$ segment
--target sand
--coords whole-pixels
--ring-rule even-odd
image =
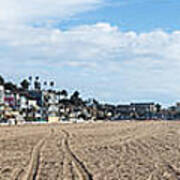
[[[74,124],[29,125],[5,127],[0,127],[0,180],[69,180],[73,179],[82,180],[131,180],[176,180],[180,179],[180,122],[127,122],[118,122]]]

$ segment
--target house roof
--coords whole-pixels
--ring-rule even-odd
[[[141,106],[154,105],[156,103],[132,103],[129,105],[134,106]]]

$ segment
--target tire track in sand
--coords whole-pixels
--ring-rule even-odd
[[[61,168],[62,172],[58,175],[60,176],[56,179],[59,180],[68,180],[72,179],[72,180],[76,179],[74,177],[73,169],[74,171],[73,167],[72,160],[69,156],[66,150],[65,152],[63,149],[62,153],[63,151],[63,159],[62,170]]]
[[[23,168],[19,168],[15,169],[13,173],[12,172],[12,176],[11,179],[14,180],[36,180],[37,175],[38,173],[40,157],[40,150],[44,144],[45,140],[45,138],[41,140],[34,146],[34,147],[32,151],[30,160],[28,166],[28,167]]]
[[[54,129],[51,129],[50,135],[44,138],[37,143],[34,147],[32,151],[31,156],[29,163],[27,167],[19,169],[15,169],[15,170],[12,175],[12,180],[36,180],[38,175],[38,171],[40,166],[40,153],[41,149],[43,146],[45,142],[48,137],[54,134]],[[26,168],[26,170],[24,169]]]
[[[21,179],[21,177],[24,171],[22,168],[16,168],[12,174],[11,180],[17,180]]]
[[[65,136],[62,141],[62,144],[64,149],[67,153],[69,157],[70,158],[71,158],[73,166],[74,165],[80,180],[93,180],[92,174],[89,172],[85,166],[82,161],[80,161],[78,157],[73,153],[69,145],[69,140],[68,142],[70,134],[67,131],[63,130],[63,132],[65,135]]]
[[[44,145],[45,139],[45,138],[41,140],[40,140],[38,144],[34,147],[31,157],[29,164],[28,168],[27,166],[27,171],[25,171],[24,176],[23,174],[22,180],[36,180],[37,175],[38,173],[39,167],[40,155],[40,151],[43,145]]]

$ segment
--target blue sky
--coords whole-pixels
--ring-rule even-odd
[[[79,90],[84,98],[94,97],[103,102],[117,103],[140,102],[151,101],[160,102],[164,105],[172,104],[180,100],[180,78],[178,75],[180,71],[180,1],[176,0],[88,0],[68,0],[64,1],[54,0],[33,0],[29,1],[23,0],[20,2],[17,0],[0,0],[0,72],[7,78],[16,82],[20,82],[24,77],[39,75],[42,79],[56,81],[56,87],[61,89],[66,88],[71,92],[74,90]]]
[[[66,29],[76,25],[87,24],[93,24],[99,22],[107,22],[120,27],[122,31],[128,31],[145,32],[149,32],[155,29],[163,29],[169,32],[180,28],[180,20],[179,16],[180,8],[180,1],[176,0],[131,0],[121,1],[113,0],[109,1],[107,0],[105,5],[97,10],[90,13],[86,12],[77,16],[69,21],[65,21],[62,23],[60,23],[61,28]]]

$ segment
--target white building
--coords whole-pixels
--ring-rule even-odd
[[[59,97],[55,92],[43,91],[42,100],[46,105],[58,104],[59,102]]]
[[[5,93],[4,90],[4,86],[0,85],[0,104],[4,104]]]
[[[180,113],[180,103],[178,103],[180,102],[176,103],[176,112]]]
[[[28,102],[28,107],[37,107],[37,101],[32,99],[29,99]]]
[[[58,97],[56,93],[52,92],[53,93],[49,93],[49,99],[48,103],[51,104],[58,104]]]
[[[26,96],[21,96],[20,99],[20,109],[27,109],[28,107],[28,98],[27,100]]]

